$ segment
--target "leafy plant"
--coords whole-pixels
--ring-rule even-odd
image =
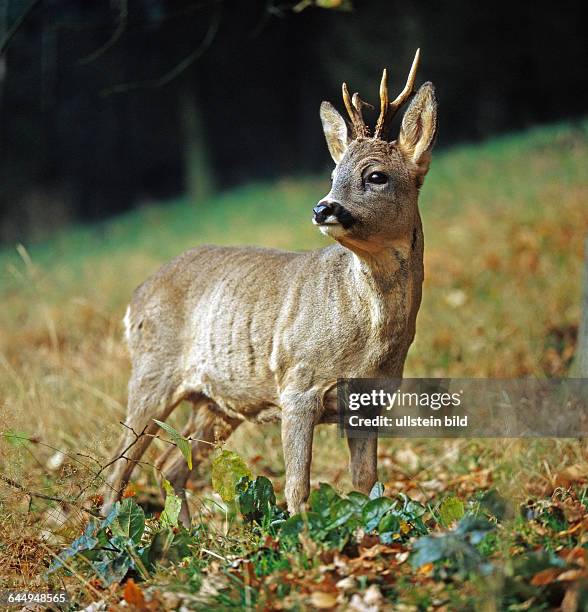
[[[264,532],[274,533],[279,525],[280,525],[288,518],[288,513],[277,506],[276,499],[272,483],[266,478],[261,476],[252,481],[248,476],[241,477],[236,486],[236,498],[240,511],[247,523],[255,522],[259,524]]]
[[[236,487],[241,478],[246,477],[252,480],[252,474],[249,468],[241,457],[236,453],[231,451],[218,449],[213,456],[211,466],[212,487],[221,497],[223,501],[228,502],[234,501],[237,491]]]
[[[440,561],[445,560],[454,565],[457,570],[463,573],[471,572],[476,570],[483,574],[490,572],[491,566],[484,561],[482,556],[476,547],[495,526],[485,518],[479,517],[470,514],[463,517],[453,530],[439,535],[428,535],[417,540],[414,545],[410,564],[415,568]]]
[[[181,452],[185,459],[189,469],[192,470],[192,459],[191,444],[189,440],[183,436],[174,428],[170,425],[157,419],[153,419],[154,422],[171,436],[173,442]]]
[[[163,519],[146,521],[144,511],[132,497],[116,503],[107,517],[103,521],[91,520],[83,533],[65,550],[59,554],[48,570],[48,575],[61,568],[71,569],[73,565],[79,566],[80,571],[86,570],[89,565],[105,586],[122,581],[131,570],[143,579],[147,578],[158,562],[178,560],[189,554],[190,534],[186,529],[176,527],[181,500],[168,490]],[[78,563],[80,556],[86,560],[85,564]]]

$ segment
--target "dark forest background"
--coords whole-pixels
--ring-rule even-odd
[[[585,114],[587,105],[585,20],[581,19],[580,3],[484,2],[402,2],[395,0],[355,0],[352,7],[342,0],[317,0],[318,6],[275,1],[61,0],[0,0],[0,243],[36,240],[70,222],[96,220],[153,201],[187,194],[198,203],[214,190],[223,190],[245,182],[320,172],[330,163],[317,116],[320,100],[329,99],[341,108],[340,85],[344,79],[367,100],[375,101],[382,67],[389,66],[392,92],[402,87],[416,47],[422,47],[422,60],[418,82],[431,79],[437,87],[441,110],[440,146],[483,139],[489,135]]]

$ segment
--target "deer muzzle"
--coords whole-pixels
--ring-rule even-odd
[[[337,202],[323,200],[317,206],[313,208],[313,223],[316,225],[341,225],[345,230],[352,226],[355,220],[349,211]]]

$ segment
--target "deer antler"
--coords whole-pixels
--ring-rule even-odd
[[[342,91],[344,103],[352,123],[356,138],[367,137],[369,133],[369,129],[364,120],[362,110],[364,106],[371,108],[373,108],[373,106],[362,100],[357,92],[351,97],[346,83],[343,83],[342,87]]]
[[[380,86],[380,114],[374,132],[374,138],[381,138],[386,132],[391,120],[413,92],[415,79],[418,68],[420,56],[420,49],[417,49],[407,80],[406,84],[404,88],[394,101],[389,103],[388,98],[387,75],[387,70],[384,69]]]

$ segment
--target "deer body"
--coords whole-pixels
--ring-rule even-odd
[[[121,492],[157,427],[152,419],[165,420],[176,405],[187,398],[195,407],[183,434],[191,437],[194,464],[199,462],[211,448],[209,442],[225,438],[244,420],[259,422],[281,419],[286,475],[285,493],[290,511],[296,511],[308,496],[314,426],[332,419],[338,377],[401,377],[408,348],[413,340],[423,277],[423,237],[417,204],[418,192],[424,173],[422,156],[430,154],[435,124],[424,130],[418,127],[410,143],[392,142],[359,136],[352,140],[347,134],[345,123],[334,109],[323,105],[321,114],[329,148],[337,164],[330,193],[314,210],[314,223],[339,243],[304,254],[257,248],[199,247],[184,253],[162,268],[136,290],[124,320],[133,369],[129,389],[128,426],[117,454],[125,457],[114,464],[104,502],[108,508]],[[376,479],[376,440],[349,440],[353,486],[368,492]],[[182,497],[190,471],[178,450],[171,446],[157,465]],[[404,120],[413,108],[419,120],[434,101],[430,85],[419,91]],[[394,176],[394,184],[380,182],[382,176]],[[184,499],[182,521],[190,522]],[[413,154],[420,144],[423,150],[416,159]],[[411,126],[403,126],[405,136]]]

